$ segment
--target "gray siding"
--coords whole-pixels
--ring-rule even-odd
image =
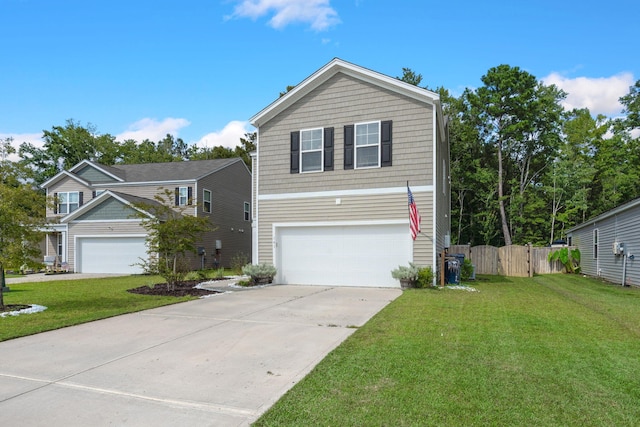
[[[131,219],[135,218],[136,212],[134,209],[118,200],[110,197],[109,199],[92,208],[91,210],[77,218],[77,221],[89,220],[94,221],[102,220],[106,221]]]
[[[408,180],[414,185],[432,185],[433,149],[432,139],[433,107],[339,73],[282,113],[260,127],[258,161],[260,170],[259,195],[282,193],[339,190],[354,188],[364,189],[403,186]],[[393,166],[380,168],[344,170],[344,126],[356,123],[393,120],[392,145]],[[320,173],[290,174],[290,132],[317,127],[334,127],[334,170]]]
[[[206,236],[198,245],[205,247],[207,255],[205,261],[206,267],[212,267],[214,262],[214,256],[222,266],[230,267],[234,258],[240,256],[246,258],[247,262],[251,262],[251,218],[244,220],[244,202],[251,202],[251,174],[243,162],[239,161],[199,181],[197,188],[197,196],[198,216],[209,216],[216,230]],[[202,204],[203,189],[212,191],[212,213],[204,213]],[[216,239],[222,242],[222,249],[216,253],[215,246]]]
[[[567,236],[571,238],[571,243],[579,248],[581,252],[581,265],[583,273],[595,277],[601,277],[611,282],[622,284],[623,268],[624,257],[613,255],[613,242],[624,242],[626,253],[635,255],[633,260],[627,258],[626,273],[626,282],[631,285],[640,286],[640,204],[630,208],[603,219],[591,221],[570,231]],[[593,232],[598,229],[598,253],[597,260],[594,255]]]
[[[113,177],[107,175],[91,166],[87,165],[80,170],[75,172],[76,175],[87,181],[91,183],[96,183],[101,182],[99,183],[110,182],[117,182]]]

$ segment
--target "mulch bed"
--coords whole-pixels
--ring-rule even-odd
[[[166,296],[182,297],[185,296],[204,296],[219,293],[219,291],[195,288],[195,286],[204,281],[195,280],[193,281],[186,281],[176,284],[174,290],[170,291],[167,288],[167,284],[165,283],[156,284],[152,286],[143,286],[129,290],[127,292],[145,295]]]
[[[4,304],[4,309],[0,308],[0,312],[6,312],[17,311],[30,308],[31,307],[30,305],[16,304]]]

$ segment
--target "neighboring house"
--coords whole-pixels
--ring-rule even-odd
[[[52,205],[47,207],[47,215],[51,224],[46,235],[46,256],[54,255],[72,271],[86,273],[141,273],[140,258],[147,259],[146,232],[135,214],[138,204],[155,204],[154,196],[168,189],[175,195],[175,206],[186,207],[186,214],[209,216],[217,230],[206,234],[197,245],[204,249],[205,254],[192,257],[192,268],[211,268],[217,265],[229,266],[233,258],[242,254],[250,262],[251,240],[250,206],[251,200],[251,173],[240,158],[180,162],[107,166],[88,161],[83,161],[42,184]]]
[[[450,231],[450,205],[449,150],[446,125],[443,117],[438,94],[338,59],[334,59],[249,120],[258,129],[257,150],[253,154],[253,263],[274,263],[277,269],[276,283],[288,284],[375,286],[400,287],[399,283],[391,277],[391,269],[412,262],[437,269],[440,252]],[[407,189],[408,181],[422,218],[422,232],[414,242],[410,236]]]
[[[593,218],[567,231],[568,245],[578,247],[581,253],[581,272],[589,276],[600,277],[615,283],[640,286],[640,254],[640,198],[638,198]]]

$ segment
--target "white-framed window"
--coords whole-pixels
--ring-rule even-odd
[[[251,217],[251,213],[250,212],[251,206],[249,202],[244,202],[244,220],[246,221],[250,221]]]
[[[300,161],[301,167],[300,171],[303,173],[308,172],[317,172],[323,170],[323,128],[318,128],[316,129],[304,130],[300,131],[300,137],[301,145],[300,154],[301,158]]]
[[[57,236],[57,249],[56,251],[58,256],[62,259],[63,251],[63,235],[62,233],[58,233]]]
[[[594,229],[593,232],[593,258],[596,259],[598,258],[598,238],[599,238],[598,234],[598,229]]]
[[[95,196],[93,197],[97,197],[104,193],[107,190],[95,190]]]
[[[188,187],[179,187],[178,196],[178,205],[181,206],[186,206],[188,203]]]
[[[61,214],[68,214],[78,209],[79,207],[79,192],[57,192],[57,212]]]
[[[355,124],[355,167],[358,168],[380,167],[380,121],[373,122]]]
[[[206,213],[211,213],[212,206],[211,191],[209,190],[204,189],[203,192],[203,211]]]

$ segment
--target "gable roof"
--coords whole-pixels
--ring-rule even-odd
[[[219,159],[156,163],[116,165],[108,166],[85,160],[66,171],[61,172],[41,185],[41,188],[46,188],[66,177],[72,178],[88,186],[94,185],[82,179],[73,173],[82,169],[88,165],[112,177],[116,180],[115,184],[122,183],[132,183],[178,181],[194,181],[205,177],[237,162],[242,162],[242,158],[230,158],[226,159]],[[113,185],[114,181],[109,183],[95,183]]]
[[[594,217],[582,223],[571,228],[566,231],[567,234],[578,230],[588,226],[592,226],[596,223],[604,220],[608,218],[619,214],[625,211],[633,208],[640,205],[640,198],[637,198],[621,205],[608,211]],[[640,218],[640,212],[639,215]]]
[[[338,58],[334,59],[318,70],[295,87],[251,118],[250,123],[254,126],[258,127],[264,124],[338,73],[342,73],[355,78],[429,104],[439,104],[439,95],[433,92],[385,75],[342,60]]]
[[[160,203],[154,200],[148,199],[114,191],[106,190],[106,191],[82,206],[80,208],[65,216],[59,221],[62,223],[67,223],[85,214],[101,204],[102,203],[111,198],[115,199],[135,210],[146,213],[150,218],[152,215],[135,206],[137,204],[144,204],[152,206],[155,205],[160,205]]]

